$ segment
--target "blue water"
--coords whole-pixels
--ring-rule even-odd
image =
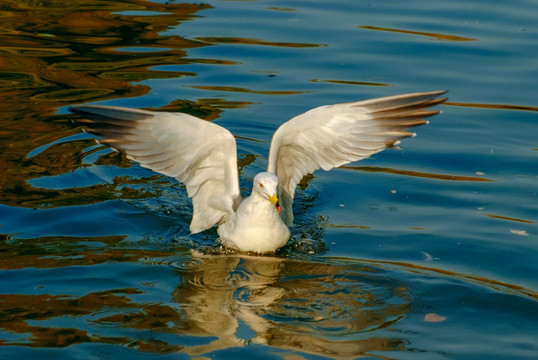
[[[83,0],[75,2],[0,2],[0,260],[0,356],[43,359],[241,358],[294,359],[350,358],[393,359],[535,359],[538,355],[538,260],[538,145],[537,141],[538,5],[531,1],[381,1],[209,1],[198,4],[141,0],[100,2]],[[271,136],[281,123],[313,107],[409,92],[447,89],[449,98],[429,125],[418,128],[416,137],[403,140],[401,150],[390,149],[365,160],[307,178],[298,189],[294,206],[296,222],[290,243],[274,256],[227,254],[220,249],[215,230],[189,235],[191,204],[181,183],[150,171],[97,143],[76,124],[66,108],[71,104],[94,103],[190,113],[228,128],[237,138],[242,191],[247,195],[254,175],[265,168]]]

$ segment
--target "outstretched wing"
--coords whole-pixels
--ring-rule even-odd
[[[237,162],[236,143],[234,137],[229,131],[217,125],[183,113],[154,112],[117,107],[93,105],[71,106],[69,110],[85,118],[78,121],[86,126],[88,132],[104,137],[100,142],[127,154],[130,159],[139,162],[142,166],[168,176],[174,177],[186,185],[188,195],[193,200],[193,216],[190,229],[193,234],[207,229],[225,219],[232,212],[236,210],[240,200]]]
[[[397,145],[401,139],[415,134],[405,130],[428,122],[424,118],[437,114],[439,111],[425,109],[431,106],[444,102],[447,98],[437,98],[446,91],[434,91],[393,96],[363,101],[317,107],[293,118],[279,127],[272,138],[267,170],[276,174],[279,180],[281,207],[281,216],[290,227],[293,221],[292,204],[296,186],[305,175],[321,168],[326,170],[366,158],[389,147]]]

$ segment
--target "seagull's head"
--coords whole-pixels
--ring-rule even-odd
[[[262,172],[257,174],[254,178],[253,183],[253,193],[256,193],[269,200],[276,208],[279,213],[280,209],[279,201],[277,195],[278,177],[274,174],[270,172]]]

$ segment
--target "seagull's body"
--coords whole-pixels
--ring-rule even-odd
[[[197,233],[218,225],[217,231],[224,246],[246,252],[263,253],[274,252],[286,244],[290,236],[289,226],[293,224],[292,203],[296,186],[303,176],[320,168],[327,170],[364,158],[398,144],[400,139],[414,134],[406,129],[427,123],[425,118],[436,114],[440,111],[425,109],[443,102],[447,98],[438,98],[445,91],[434,91],[393,96],[351,103],[321,106],[297,116],[280,126],[273,136],[269,154],[267,171],[255,175],[251,195],[243,200],[240,194],[235,139],[229,131],[213,123],[182,113],[153,112],[119,107],[95,105],[71,106],[70,110],[85,117],[80,122],[87,126],[87,131],[103,137],[100,142],[127,154],[129,158],[152,170],[175,178],[185,184],[188,195],[193,200],[193,216],[190,227],[191,233]]]
[[[288,226],[284,223],[280,217],[276,194],[277,193],[278,179],[273,173],[263,172],[256,175],[253,182],[253,189],[251,195],[243,200],[239,205],[237,211],[233,213],[231,219],[220,224],[217,230],[221,240],[224,246],[237,249],[243,251],[262,253],[272,252],[286,244],[290,237],[290,232]],[[271,200],[271,196],[275,196],[273,202]]]

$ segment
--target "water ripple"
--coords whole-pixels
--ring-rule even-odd
[[[253,333],[244,341],[286,348],[290,347],[320,355],[326,354],[359,355],[359,348],[347,347],[338,348],[342,343],[367,339],[373,330],[386,328],[406,317],[414,300],[412,287],[404,281],[392,278],[388,274],[373,267],[343,262],[306,262],[281,258],[257,257],[238,255],[218,256],[195,254],[193,266],[177,272],[184,281],[175,289],[174,296],[184,310],[191,328],[204,329],[204,335],[220,338],[210,348],[204,344],[204,351],[215,350],[224,343],[240,342],[238,324],[245,324]],[[383,347],[393,343],[394,339],[381,340]],[[292,346],[289,339],[295,339]]]

